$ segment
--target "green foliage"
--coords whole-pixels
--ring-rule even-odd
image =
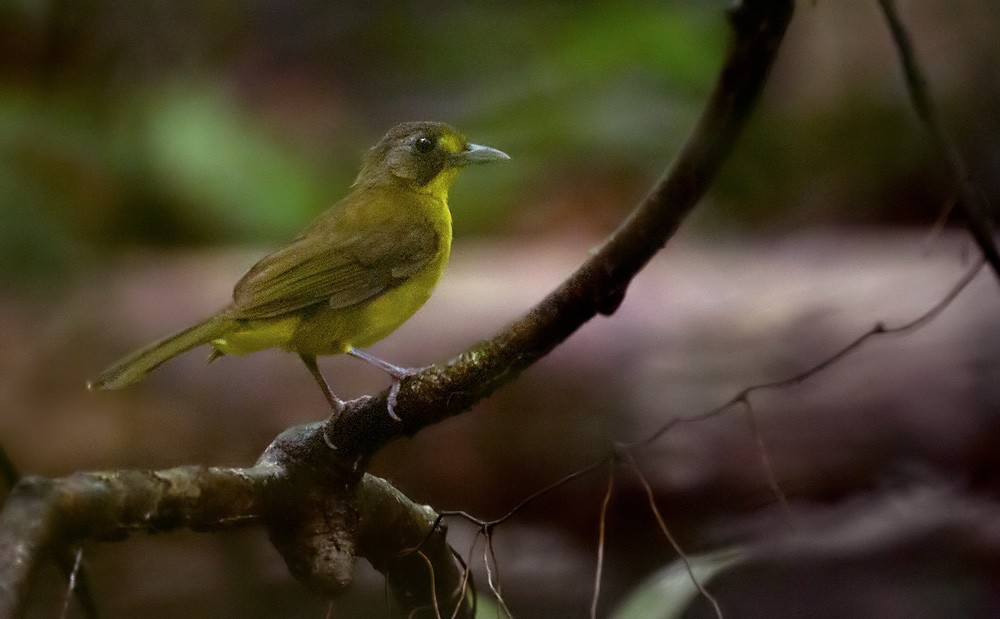
[[[195,226],[215,231],[211,236],[231,240],[261,239],[273,242],[287,240],[315,213],[333,199],[324,194],[319,170],[300,153],[293,152],[264,131],[261,123],[209,89],[175,88],[146,98],[147,133],[143,142],[147,173],[163,196],[186,208],[181,215]],[[343,176],[341,185],[346,187],[350,180]]]
[[[0,281],[42,282],[58,272],[81,250],[76,232],[87,225],[85,218],[68,216],[63,205],[78,195],[88,201],[80,206],[83,210],[100,200],[101,170],[93,161],[92,137],[82,130],[67,110],[56,106],[44,108],[23,93],[0,93]]]
[[[89,243],[135,238],[156,243],[190,240],[279,242],[290,238],[310,216],[328,204],[331,179],[345,189],[351,178],[344,173],[324,175],[305,158],[267,135],[261,125],[209,90],[192,88],[163,91],[154,96],[133,95],[135,100],[98,115],[78,103],[73,92],[55,100],[8,93],[0,98],[0,194],[4,207],[0,212],[0,274],[26,280],[58,276]]]
[[[665,142],[676,141],[688,125],[720,55],[724,24],[703,4],[638,3],[625,6],[589,3],[571,8],[553,1],[518,7],[480,3],[437,7],[292,5],[274,29],[267,7],[248,7],[196,13],[200,26],[191,29],[185,10],[117,13],[100,4],[76,7],[70,19],[55,5],[23,3],[8,7],[8,27],[25,55],[5,67],[17,78],[0,82],[0,187],[6,207],[0,211],[0,272],[24,279],[57,275],[79,255],[116,243],[284,242],[318,211],[347,192],[364,148],[395,120],[436,117],[454,123],[479,142],[500,146],[515,156],[503,175],[468,174],[454,190],[459,235],[493,230],[524,205],[533,188],[566,176],[599,158],[610,165],[654,172],[663,162]],[[318,147],[303,141],[326,116],[323,112],[295,118],[269,115],[267,105],[295,107],[303,94],[334,115],[341,128],[362,117],[367,126],[333,133]],[[48,60],[30,51],[45,40],[47,23],[58,24],[52,44],[63,50]],[[301,75],[291,91],[284,92],[288,70]],[[202,41],[207,32],[230,35],[217,41]],[[231,25],[213,29],[212,21]]]
[[[934,191],[935,177],[929,169],[933,156],[925,135],[909,116],[901,115],[898,107],[856,95],[831,103],[833,107],[794,111],[762,110],[725,166],[713,191],[717,206],[738,222],[755,226],[772,225],[779,221],[791,228],[817,221],[862,223],[890,221],[927,223],[934,220],[948,197]],[[880,202],[893,198],[893,193],[915,190],[905,204]]]
[[[513,157],[501,174],[466,174],[452,192],[458,238],[510,229],[525,230],[566,215],[597,222],[605,208],[619,214],[663,168],[693,124],[724,52],[726,2],[713,0],[563,3],[551,0],[529,3],[451,2],[427,4],[325,3],[305,0],[284,5],[171,5],[153,12],[148,2],[68,3],[19,2],[0,7],[0,33],[12,52],[0,60],[0,271],[24,279],[56,274],[82,256],[117,244],[282,243],[348,189],[364,149],[397,121],[420,119],[448,120],[475,141],[500,147]],[[813,71],[809,41],[792,41],[768,89],[779,93],[763,105],[713,189],[711,205],[700,216],[717,228],[822,222],[921,221],[948,199],[936,190],[923,135],[908,116],[906,100],[882,86],[898,69],[890,56],[829,88]],[[796,65],[809,65],[810,95],[795,97]],[[622,204],[605,204],[612,195],[623,195]],[[866,55],[864,40],[849,48]],[[962,97],[957,80],[948,96]]]
[[[743,560],[743,552],[737,549],[729,549],[712,553],[688,557],[691,572],[682,561],[678,560],[655,573],[635,588],[612,615],[612,619],[681,619],[692,604],[700,599],[702,603],[706,603],[699,588],[692,579],[692,575],[702,587],[711,588],[707,585],[715,576],[740,564]]]

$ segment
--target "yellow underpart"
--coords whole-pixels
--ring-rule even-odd
[[[405,322],[426,303],[442,272],[449,256],[450,243],[445,243],[436,259],[420,272],[401,285],[358,307],[351,317],[353,323],[350,336],[346,338],[344,343],[349,347],[366,347],[384,338]]]
[[[282,348],[292,339],[301,321],[301,316],[294,315],[283,318],[241,322],[239,327],[229,332],[223,337],[212,340],[211,345],[221,353],[241,355],[275,347]]]
[[[241,355],[269,348],[279,348],[299,353],[317,355],[343,354],[354,348],[366,347],[384,338],[410,318],[427,301],[449,258],[452,237],[451,230],[451,215],[444,196],[433,199],[423,199],[420,206],[425,212],[429,223],[435,227],[439,240],[438,252],[422,271],[414,274],[405,282],[367,301],[350,306],[334,308],[327,304],[319,304],[312,309],[283,318],[236,321],[236,326],[211,342],[212,346],[221,353]],[[445,194],[458,169],[445,171],[430,184],[438,183],[437,189]]]
[[[437,254],[422,271],[416,273],[403,283],[369,300],[349,307],[333,308],[328,305],[319,306],[312,312],[304,315],[291,340],[284,347],[289,350],[306,354],[323,355],[347,353],[350,349],[366,347],[384,338],[409,319],[428,299],[444,268],[450,254],[451,238],[451,217],[445,202],[435,203],[429,202],[425,205],[439,211],[432,220],[438,232],[440,241]]]
[[[429,194],[442,202],[446,202],[448,192],[456,179],[460,169],[455,167],[444,168],[434,179],[419,189],[420,192]],[[444,210],[447,212],[447,206]]]

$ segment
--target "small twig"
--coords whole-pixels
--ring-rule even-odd
[[[483,563],[487,576],[488,585],[494,596],[497,601],[498,606],[498,610],[504,612],[509,618],[513,616],[502,597],[498,587],[494,585],[490,562],[491,554],[495,565],[496,561],[495,555],[492,554],[491,530],[485,526],[480,525],[469,547],[469,553],[467,561],[461,561],[469,581],[471,581],[472,577],[471,569],[472,559],[477,544],[480,537],[484,538]],[[476,616],[475,609],[477,604],[473,604],[473,612],[472,616]],[[475,596],[475,589],[473,586],[473,593]]]
[[[959,192],[958,206],[965,216],[967,226],[984,257],[991,267],[996,277],[1000,280],[1000,255],[993,237],[993,226],[989,216],[989,211],[982,193],[977,190],[962,156],[941,124],[927,86],[927,82],[918,64],[910,37],[898,14],[894,0],[878,0],[899,54],[910,99],[918,117],[925,126],[936,148],[943,153],[947,160]]]
[[[597,557],[597,562],[594,579],[593,593],[590,610],[590,615],[591,619],[596,619],[600,594],[604,557],[607,513],[612,495],[614,476],[614,467],[609,468],[607,488],[602,501],[600,513],[599,522]]]
[[[474,516],[463,510],[444,510],[439,513],[432,529],[436,529],[445,517],[459,517],[488,532],[498,525],[511,518],[531,503],[555,489],[564,485],[596,469],[613,457],[609,455],[581,468],[534,492],[522,500],[502,516],[492,520],[484,520]]]
[[[704,599],[710,603],[718,619],[724,619],[722,611],[716,599],[704,586],[695,575],[693,568],[686,554],[670,531],[657,505],[652,487],[636,463],[633,456],[627,451],[623,451],[625,456],[631,468],[643,487],[647,497],[648,504],[656,519],[660,529],[683,563],[690,579]]]
[[[493,543],[493,536],[492,531],[486,535],[486,547],[488,550],[489,558],[495,569],[495,585],[491,582],[491,588],[498,597],[502,600],[502,587],[500,573],[499,563],[497,560],[495,549]]]
[[[437,596],[435,574],[434,565],[423,551],[418,551],[417,554],[427,565],[429,573],[431,598],[436,619],[442,619]]]
[[[487,577],[487,582],[488,586],[494,595],[498,600],[502,600],[502,596],[495,586],[491,567],[489,547],[490,546],[489,542],[491,533],[486,532],[482,532],[484,539],[484,547],[482,560]]]
[[[786,495],[780,487],[768,450],[756,420],[756,416],[752,404],[748,399],[741,400],[751,433],[757,443],[757,449],[766,477],[768,485],[778,501],[790,527],[795,529],[795,522]]]
[[[480,532],[484,537],[483,563],[487,574],[487,579],[488,585],[496,600],[500,609],[508,617],[514,617],[506,604],[499,587],[499,577],[494,583],[493,571],[490,566],[492,561],[493,566],[499,569],[496,560],[492,545],[492,531],[488,532],[484,530]]]
[[[944,311],[967,287],[986,263],[985,259],[981,259],[961,277],[945,296],[923,313],[910,321],[895,327],[886,327],[884,323],[880,322],[829,356],[812,366],[788,378],[764,382],[747,387],[719,406],[697,415],[683,418],[672,418],[646,437],[622,446],[626,449],[641,448],[652,444],[677,425],[701,421],[718,415],[738,404],[749,400],[749,396],[759,391],[779,389],[799,384],[821,372],[856,351],[869,340],[879,336],[898,335],[914,331],[929,323]]]
[[[932,248],[943,234],[945,230],[948,220],[955,208],[956,199],[948,199],[938,214],[927,233],[923,245],[923,254],[930,254]]]
[[[469,565],[461,555],[452,547],[452,554],[462,567],[463,571],[458,592],[458,600],[461,601],[469,592],[469,586],[472,581],[471,576],[471,569]],[[477,612],[477,600],[474,586],[471,590],[473,597],[473,601],[471,611],[471,616],[476,618]],[[462,609],[462,603],[457,603],[453,610],[450,619],[456,619],[460,610]]]
[[[894,327],[888,327],[882,322],[877,323],[869,330],[830,356],[813,366],[786,379],[758,384],[747,388],[731,400],[730,405],[735,404],[745,399],[754,392],[791,386],[801,383],[836,363],[857,350],[869,340],[878,336],[898,335],[914,331],[926,325],[943,312],[971,282],[985,264],[986,260],[982,259],[966,272],[944,297],[923,313],[910,321]]]

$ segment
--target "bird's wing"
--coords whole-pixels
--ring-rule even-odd
[[[265,257],[247,272],[235,287],[231,315],[236,318],[266,318],[279,316],[312,305],[325,302],[336,308],[349,306],[368,300],[398,285],[429,264],[438,251],[439,238],[434,226],[415,209],[406,208],[407,204],[397,204],[387,213],[365,213],[367,208],[339,208],[323,216],[288,246]]]

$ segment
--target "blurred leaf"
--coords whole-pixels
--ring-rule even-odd
[[[89,205],[86,201],[101,201],[103,192],[100,186],[101,153],[95,148],[93,136],[76,123],[72,113],[61,106],[45,106],[31,96],[18,92],[0,92],[0,276],[9,281],[34,285],[60,280],[78,247],[74,233],[87,228],[88,222],[80,213],[86,213]],[[76,201],[82,195],[85,202]]]
[[[558,38],[553,54],[541,56],[554,72],[581,80],[599,79],[623,71],[639,70],[653,73],[677,86],[682,86],[689,90],[703,93],[708,89],[704,79],[715,71],[722,55],[725,27],[717,15],[696,7],[655,3],[619,5],[614,7],[597,5],[575,12]]]
[[[495,619],[508,616],[501,609],[490,592],[487,590],[478,592],[478,596],[476,600],[476,608],[475,619]]]
[[[165,193],[177,196],[181,201],[194,207],[189,214],[200,226],[220,228],[226,238],[285,240],[299,230],[312,215],[332,201],[330,196],[325,196],[318,176],[304,160],[264,132],[259,123],[210,91],[194,88],[177,88],[164,91],[156,96],[149,108],[148,156],[154,177]]]
[[[683,616],[692,602],[700,597],[701,593],[684,563],[678,560],[652,575],[634,589],[611,616],[614,619],[678,619]],[[712,553],[692,556],[688,558],[695,579],[704,587],[719,573],[742,563],[745,555],[741,549],[732,548]]]
[[[637,162],[654,155],[659,166],[664,153],[664,142],[682,135],[680,127],[687,127],[711,84],[711,77],[722,57],[725,29],[717,15],[701,7],[667,6],[658,3],[633,5],[589,5],[571,13],[558,15],[558,20],[538,21],[531,32],[544,51],[534,53],[513,71],[509,69],[483,84],[485,105],[509,127],[522,126],[534,150],[556,152],[578,161],[593,161],[597,152],[604,160]]]

